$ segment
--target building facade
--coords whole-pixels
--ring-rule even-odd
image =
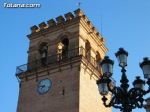
[[[27,35],[30,41],[28,53],[28,63],[24,65],[17,67],[16,75],[20,83],[19,97],[18,100],[17,112],[111,112],[111,108],[106,108],[103,106],[96,82],[101,75],[101,69],[99,63],[104,57],[107,50],[105,46],[105,41],[100,34],[95,28],[90,21],[80,9],[76,9],[73,14],[70,12],[62,16],[57,17],[56,20],[52,19],[48,21],[40,23],[39,26],[34,25],[31,29],[31,34]]]

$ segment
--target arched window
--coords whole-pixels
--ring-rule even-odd
[[[62,60],[62,53],[64,46],[60,41],[57,46],[57,59],[58,61]]]
[[[39,46],[39,50],[41,62],[42,65],[46,65],[47,64],[48,50],[48,44],[45,42],[41,43],[41,45]]]
[[[100,63],[101,59],[100,55],[98,51],[96,51],[96,67],[99,71],[100,69]]]
[[[68,38],[64,38],[62,41],[63,46],[64,46],[62,50],[62,55],[64,58],[68,57],[68,52],[69,46],[69,42]]]
[[[91,46],[89,41],[87,40],[85,44],[85,56],[90,62],[91,60]]]
[[[69,44],[69,40],[65,35],[64,38],[59,42],[57,46],[58,60],[60,60],[68,57]]]

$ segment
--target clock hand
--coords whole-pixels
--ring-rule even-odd
[[[44,88],[46,86],[44,85],[41,87]]]
[[[40,85],[40,87],[41,89],[45,87],[45,85]]]

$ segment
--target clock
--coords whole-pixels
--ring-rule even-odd
[[[52,84],[51,80],[47,79],[43,79],[39,81],[37,88],[38,93],[41,95],[47,93],[50,89],[52,85]]]

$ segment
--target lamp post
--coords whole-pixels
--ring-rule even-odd
[[[145,85],[145,81],[141,79],[140,78],[138,75],[133,83],[133,88],[129,89],[128,79],[126,74],[126,70],[125,67],[127,66],[127,62],[128,52],[126,51],[122,48],[121,47],[117,53],[115,53],[115,54],[118,60],[119,64],[120,65],[122,74],[120,82],[121,83],[120,87],[113,85],[111,78],[113,73],[113,66],[114,62],[107,56],[105,56],[105,57],[100,64],[102,68],[103,74],[103,75],[97,82],[97,86],[98,84],[99,91],[102,96],[102,100],[105,107],[109,107],[113,106],[115,108],[119,109],[123,112],[131,112],[132,110],[133,109],[138,108],[142,108],[143,106],[144,100],[143,96],[149,93],[150,93],[150,61],[148,58],[144,58],[143,62],[141,63],[140,64],[141,69],[143,70],[144,78],[147,80],[146,83],[148,85],[148,89],[146,90],[143,89],[144,85]],[[112,96],[109,102],[108,100],[106,95],[109,93],[110,92]]]

